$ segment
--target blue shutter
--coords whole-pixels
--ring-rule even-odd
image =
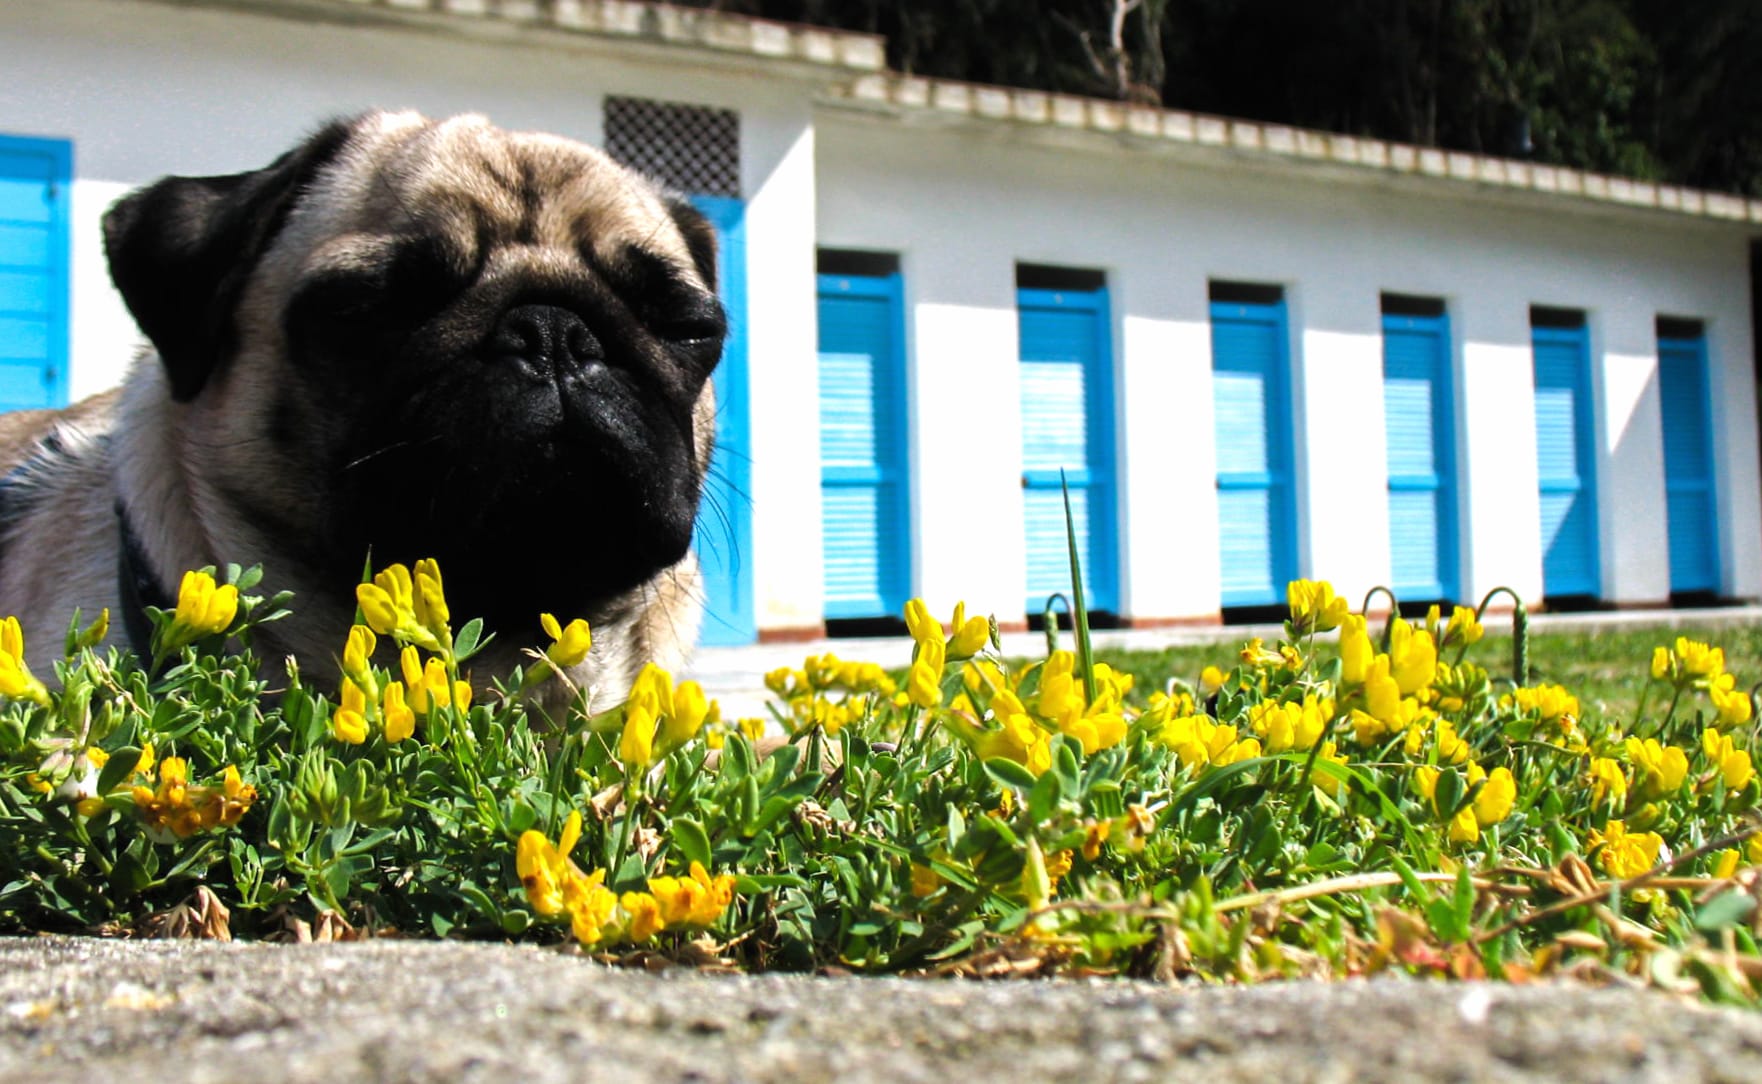
[[[1069,493],[1087,606],[1095,611],[1117,611],[1117,559],[1114,526],[1111,365],[1106,291],[1020,289],[1018,293],[1025,545],[1027,563],[1026,610],[1038,614],[1051,593],[1070,593],[1071,577],[1061,472]]]
[[[884,276],[821,275],[819,279],[819,366],[825,616],[830,619],[890,616],[901,614],[910,586],[910,552],[902,298],[898,273]]]
[[[710,646],[731,646],[752,643],[756,638],[752,572],[747,556],[752,550],[750,462],[750,431],[747,382],[746,299],[743,203],[731,197],[695,196],[691,202],[711,220],[719,236],[719,286],[729,325],[723,353],[713,378],[717,399],[716,444],[695,530],[694,543],[702,571],[705,612],[699,643]]]
[[[1446,318],[1388,314],[1384,316],[1384,398],[1387,446],[1392,589],[1404,601],[1456,598],[1456,529],[1450,351]]]
[[[67,400],[67,304],[68,194],[71,171],[71,146],[67,142],[0,137],[0,411],[63,406]]]
[[[1290,408],[1285,386],[1286,330],[1283,303],[1261,304],[1216,301],[1211,305],[1214,410],[1223,606],[1275,605],[1283,600],[1287,583],[1295,577],[1294,509],[1292,502],[1289,426]]]
[[[1669,548],[1670,588],[1675,593],[1714,591],[1719,587],[1718,521],[1715,494],[1706,344],[1704,337],[1659,339],[1659,365]]]
[[[1532,329],[1535,383],[1535,417],[1545,596],[1596,596],[1600,591],[1595,469],[1594,410],[1591,395],[1587,331],[1583,326],[1572,328],[1538,327]]]

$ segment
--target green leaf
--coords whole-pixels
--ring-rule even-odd
[[[1037,781],[1034,775],[1024,766],[1014,761],[1003,758],[988,758],[983,761],[984,771],[999,784],[1025,792],[1031,790]]]
[[[1051,817],[1063,795],[1062,781],[1056,772],[1048,771],[1041,776],[1029,792],[1026,802],[1030,821],[1037,824],[1045,821]]]
[[[1716,933],[1746,920],[1757,906],[1756,900],[1744,892],[1733,890],[1722,893],[1710,900],[1694,914],[1694,927],[1704,933]]]
[[[453,651],[455,659],[460,662],[464,662],[478,652],[488,642],[481,640],[483,629],[483,621],[478,618],[473,618],[464,625],[454,637]]]
[[[680,816],[670,821],[670,844],[688,864],[694,860],[708,869],[712,867],[710,838],[703,826],[694,818]]]
[[[109,758],[98,776],[96,792],[101,795],[107,794],[116,788],[134,773],[142,754],[142,749],[132,746],[126,746],[111,753]]]

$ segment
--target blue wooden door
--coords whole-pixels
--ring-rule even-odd
[[[1583,324],[1573,327],[1536,326],[1532,329],[1539,494],[1545,596],[1595,596],[1600,593],[1599,542],[1596,495],[1594,406],[1591,391],[1588,333]]]
[[[1215,301],[1211,305],[1214,409],[1222,582],[1220,602],[1224,607],[1270,605],[1284,601],[1288,582],[1296,577],[1294,489],[1292,479],[1289,396],[1286,389],[1287,337],[1284,304]]]
[[[0,137],[0,411],[63,406],[67,400],[68,193],[71,173],[71,144],[60,141]]]
[[[1087,606],[1096,611],[1117,611],[1117,549],[1115,540],[1111,357],[1107,290],[1061,290],[1018,288],[1023,484],[1027,566],[1026,610],[1038,614],[1051,594],[1071,592],[1070,557],[1061,474],[1068,489]]]
[[[830,619],[896,616],[902,612],[911,584],[902,291],[899,273],[876,276],[821,274],[818,288],[819,392],[825,616]]]
[[[1384,385],[1391,557],[1391,586],[1401,600],[1455,599],[1457,591],[1457,539],[1449,330],[1446,316],[1383,315]]]
[[[732,197],[695,196],[691,202],[713,222],[720,239],[718,281],[729,324],[724,350],[713,379],[717,400],[716,446],[693,541],[702,572],[706,608],[699,643],[714,646],[749,644],[756,639],[751,554],[752,544],[750,437],[747,376],[746,303],[746,272],[743,203]]]
[[[1659,367],[1668,527],[1670,587],[1674,593],[1717,591],[1719,584],[1719,554],[1706,341],[1701,334],[1659,336]]]

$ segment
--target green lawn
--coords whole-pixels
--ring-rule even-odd
[[[1644,688],[1653,647],[1672,644],[1679,635],[1724,647],[1727,669],[1737,676],[1740,689],[1762,681],[1762,624],[1719,628],[1689,625],[1674,629],[1660,625],[1610,631],[1533,631],[1530,636],[1531,684],[1547,682],[1563,685],[1580,699],[1582,711],[1631,720]],[[1140,694],[1160,687],[1170,675],[1193,683],[1208,663],[1227,670],[1234,664],[1240,643],[1233,640],[1221,643],[1179,646],[1158,651],[1097,650],[1097,659],[1135,676]],[[1510,676],[1512,667],[1508,619],[1502,624],[1490,624],[1485,638],[1469,650],[1467,660],[1486,668],[1495,678]],[[1705,710],[1704,701],[1694,705]]]

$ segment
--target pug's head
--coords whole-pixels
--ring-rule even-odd
[[[370,549],[375,566],[437,556],[456,612],[485,617],[492,629],[529,626],[540,608],[563,614],[599,614],[687,556],[713,434],[712,371],[720,355],[726,322],[716,291],[714,231],[699,213],[593,148],[553,136],[503,131],[474,116],[436,122],[403,112],[334,123],[263,170],[225,177],[167,178],[124,199],[104,220],[113,280],[160,356],[211,514],[229,517],[326,581],[352,585]]]

